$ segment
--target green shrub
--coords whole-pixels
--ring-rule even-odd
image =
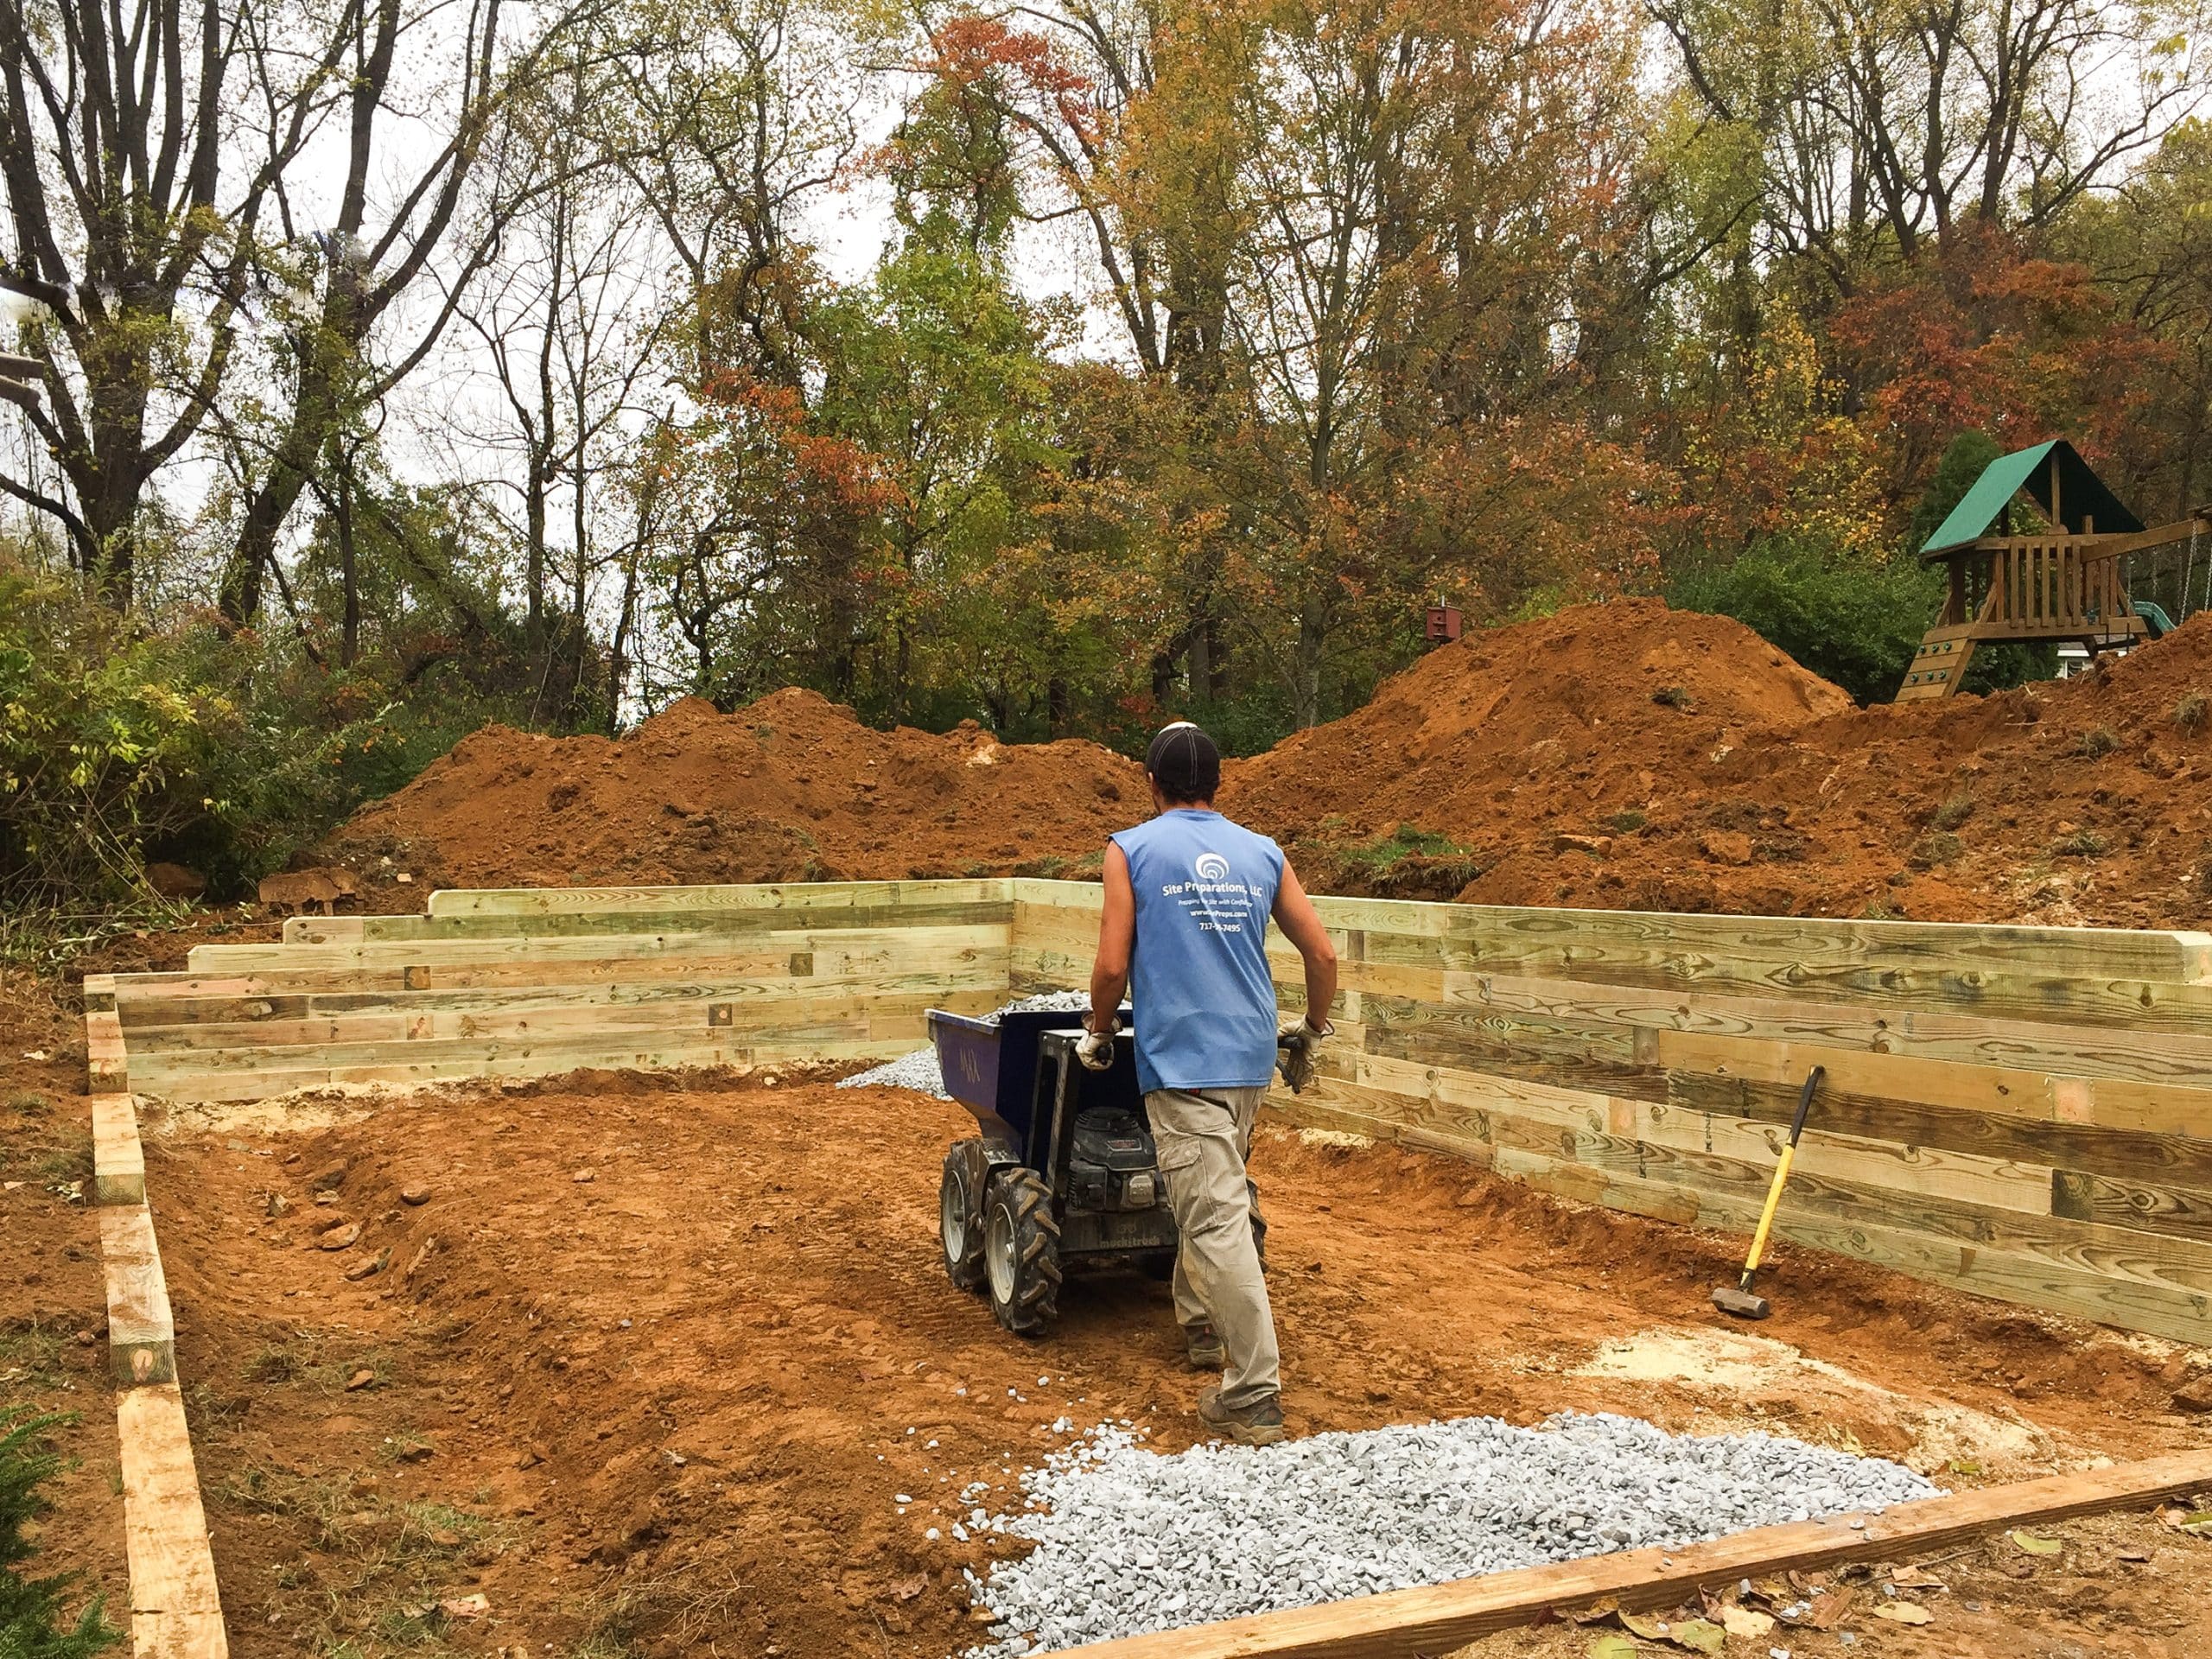
[[[104,1599],[95,1597],[72,1624],[64,1618],[64,1596],[76,1580],[74,1573],[25,1579],[16,1569],[35,1552],[23,1533],[29,1523],[50,1508],[36,1488],[62,1468],[62,1459],[44,1447],[45,1431],[71,1420],[59,1414],[42,1414],[26,1405],[0,1408],[0,1655],[9,1659],[85,1659],[118,1641],[120,1633],[105,1621]]]
[[[1669,580],[1665,597],[1678,608],[1732,616],[1863,703],[1891,701],[1900,686],[1925,629],[1936,620],[1944,601],[1945,577],[1905,554],[1882,563],[1832,553],[1816,543],[1777,539],[1754,545],[1728,563],[1707,564],[1678,572]],[[1980,647],[1969,667],[1962,689],[1980,693],[2056,673],[2056,646],[2001,645]]]
[[[2191,690],[2178,700],[2172,711],[2172,722],[2185,734],[2193,736],[2202,730],[2207,722],[2208,713],[2212,713],[2212,701],[2202,690]]]
[[[2074,752],[2085,758],[2094,759],[2111,753],[2120,747],[2120,739],[2108,727],[2100,726],[2083,732],[2076,741]]]
[[[0,547],[0,908],[21,913],[57,906],[75,913],[147,902],[144,863],[168,859],[205,874],[212,898],[242,895],[366,800],[396,791],[467,734],[497,718],[520,724],[524,705],[495,683],[509,669],[496,654],[426,653],[429,664],[379,659],[348,670],[315,660],[291,640],[248,631],[226,634],[200,615],[155,630],[86,598],[67,576],[31,569]]]
[[[2053,843],[2050,850],[2056,856],[2088,858],[2101,857],[2109,850],[2109,842],[2104,836],[2092,830],[2081,829],[2064,835]]]

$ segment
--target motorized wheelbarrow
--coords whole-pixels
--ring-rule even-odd
[[[1069,1269],[1125,1266],[1165,1280],[1173,1271],[1179,1239],[1137,1077],[1129,1009],[1125,1004],[1110,1069],[1091,1072],[1077,1059],[1077,1016],[1065,1010],[1009,1011],[985,1020],[931,1009],[926,1017],[947,1090],[977,1118],[981,1134],[955,1141],[944,1157],[940,1190],[939,1234],[946,1271],[956,1287],[985,1294],[1001,1325],[1020,1335],[1039,1335],[1057,1316],[1059,1293]],[[1254,1232],[1264,1256],[1264,1228],[1254,1190]]]

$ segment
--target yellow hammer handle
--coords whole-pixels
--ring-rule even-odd
[[[1774,1217],[1788,1178],[1796,1148],[1794,1143],[1787,1143],[1781,1153],[1775,1176],[1758,1225],[1745,1264],[1745,1273],[1747,1277],[1756,1271],[1761,1261]]]

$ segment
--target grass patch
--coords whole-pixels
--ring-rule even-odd
[[[2062,836],[2051,844],[2050,852],[2055,857],[2097,858],[2108,852],[2110,844],[2107,837],[2092,830],[2081,829]]]
[[[1859,914],[1859,919],[1878,921],[1888,921],[1902,919],[1900,913],[1885,899],[1878,898],[1870,901]]]
[[[1924,870],[1954,862],[1962,853],[1962,844],[1957,835],[1938,830],[1923,836],[1913,849],[1907,861],[1909,867],[1915,869]]]
[[[257,1348],[241,1368],[244,1382],[260,1386],[296,1384],[325,1395],[342,1395],[346,1381],[361,1369],[372,1371],[377,1386],[391,1382],[391,1357],[382,1348],[357,1348],[338,1340],[331,1332],[303,1327]]]
[[[1687,711],[1694,707],[1692,696],[1686,687],[1677,684],[1659,688],[1651,694],[1651,702],[1657,705]]]
[[[461,1569],[490,1563],[513,1541],[509,1523],[438,1503],[392,1503],[357,1480],[353,1471],[302,1472],[265,1463],[230,1472],[208,1491],[213,1503],[289,1521],[327,1560],[308,1573],[283,1561],[271,1568],[270,1607],[298,1642],[328,1659],[340,1654],[443,1648],[450,1623],[438,1603],[466,1592]]]
[[[1937,806],[1929,821],[1932,830],[1941,832],[1955,831],[1973,816],[1976,804],[1972,794],[1964,789],[1954,792]]]
[[[2195,736],[2202,731],[2212,715],[2212,700],[2202,690],[2192,690],[2179,699],[2171,712],[2172,723],[2187,735]]]
[[[1600,823],[1605,828],[1617,834],[1630,834],[1643,830],[1649,821],[1647,813],[1640,808],[1626,807],[1617,810],[1606,816]]]
[[[1385,897],[1449,900],[1488,868],[1474,852],[1446,836],[1402,822],[1388,833],[1365,841],[1338,840],[1346,829],[1340,818],[1324,821],[1315,839],[1297,845],[1297,863],[1317,872],[1320,890]]]
[[[36,1179],[54,1183],[88,1182],[94,1173],[94,1149],[90,1132],[71,1129],[41,1152],[32,1167]]]
[[[2098,726],[2084,731],[2075,741],[2075,753],[2084,758],[2095,759],[2109,754],[2120,747],[2120,739],[2108,727]]]
[[[0,1393],[25,1394],[52,1391],[66,1385],[70,1381],[62,1357],[68,1338],[62,1332],[33,1321],[20,1327],[0,1331]]]

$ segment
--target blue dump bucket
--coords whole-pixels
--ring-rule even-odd
[[[1043,1166],[1045,1148],[1037,1142],[1049,1133],[1050,1125],[1033,1122],[1038,1090],[1037,1072],[1040,1036],[1047,1031],[1079,1029],[1083,1015],[1071,1010],[1012,1011],[990,1020],[933,1009],[925,1015],[948,1093],[968,1108],[988,1130],[997,1125],[1033,1167]],[[1081,1098],[1085,1105],[1117,1104],[1141,1110],[1133,1052],[1127,1040],[1118,1045],[1115,1066],[1104,1074],[1085,1074],[1081,1080]]]

